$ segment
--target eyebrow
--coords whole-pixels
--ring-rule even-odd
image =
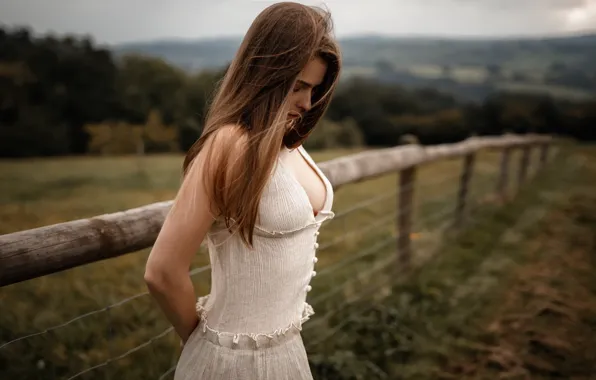
[[[312,84],[303,80],[299,79],[298,78],[297,82],[307,87],[313,88],[316,86]]]

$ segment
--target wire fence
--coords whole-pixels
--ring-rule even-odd
[[[329,258],[313,279],[314,291],[309,294],[309,301],[318,313],[305,326],[305,330],[323,329],[325,332],[309,343],[309,347],[315,347],[341,333],[343,328],[351,322],[353,316],[342,316],[339,323],[331,323],[352,304],[394,283],[399,265],[396,240],[403,232],[398,223],[403,216],[414,214],[408,238],[414,246],[413,262],[421,263],[431,258],[433,253],[441,247],[444,232],[453,227],[458,210],[457,203],[462,191],[462,173],[450,171],[423,181],[414,181],[400,187],[396,184],[394,188],[340,210],[328,224],[323,226],[321,237],[323,241],[318,250],[322,258],[329,252]],[[138,340],[134,330],[147,321],[135,320],[128,325],[120,323],[127,318],[127,312],[121,310],[140,300],[151,302],[148,291],[142,291],[97,309],[78,315],[46,328],[16,337],[3,330],[1,337],[5,342],[0,343],[0,377],[58,379],[115,378],[119,370],[133,378],[147,378],[168,379],[173,377],[178,352],[172,327],[167,327]],[[498,162],[475,162],[472,179],[468,185],[465,207],[468,226],[476,221],[474,214],[483,210],[483,205],[495,198],[500,171]],[[55,334],[76,324],[86,327],[94,325],[97,317],[106,317],[101,330],[107,332],[106,349],[97,348],[93,339],[79,344],[84,348],[68,352],[68,344],[77,338],[67,334],[65,344],[58,346],[67,351],[61,354],[49,353],[57,347],[33,342],[33,338],[44,338],[46,342],[56,339]],[[398,203],[398,196],[406,191],[416,191],[416,201],[405,205]],[[210,265],[201,265],[190,270],[190,277],[209,276]],[[113,342],[117,327],[123,328],[126,344],[118,345]],[[528,176],[536,174],[540,166],[536,159],[525,169]],[[32,350],[35,354],[23,357],[17,354],[25,350]],[[144,366],[152,367],[149,372],[133,372]],[[116,348],[131,346],[119,353]],[[14,363],[19,357],[27,363]],[[10,354],[14,348],[17,355]],[[142,357],[143,363],[137,363]],[[83,362],[86,368],[80,368]],[[86,364],[95,361],[91,366]]]
[[[307,347],[312,351],[317,351],[318,347],[327,344],[334,348],[341,347],[342,343],[338,342],[342,336],[351,343],[345,346],[353,345],[354,339],[350,339],[348,335],[372,322],[360,319],[374,309],[382,310],[387,308],[386,302],[364,302],[362,307],[356,308],[350,307],[370,297],[384,287],[389,289],[389,292],[393,291],[392,287],[403,281],[395,278],[394,270],[391,275],[377,279],[367,286],[362,288],[361,292],[353,298],[344,302],[341,306],[333,310],[312,323],[308,328],[316,328],[329,321],[332,317],[337,317],[335,323],[330,323],[323,329],[317,330],[324,332],[320,334],[315,334]],[[493,206],[488,212],[485,206],[485,199],[487,195],[494,195],[490,192],[476,191],[476,196],[472,197],[469,211],[471,215],[466,222],[466,229],[475,228],[477,233],[483,230],[488,233],[492,232],[490,221],[499,210]],[[404,323],[398,323],[394,326],[396,330],[407,332],[411,338],[424,342],[425,347],[435,347],[439,339],[444,337],[437,336],[435,331],[418,331]],[[370,371],[374,372],[377,379],[386,379],[393,378],[373,363],[366,360],[361,364],[367,366]],[[319,379],[333,379],[338,375],[327,366],[320,368],[317,374]],[[440,229],[445,230],[453,225],[453,219],[448,217],[441,219],[445,222]],[[387,265],[395,264],[397,260],[393,257],[388,257]],[[441,248],[447,241],[440,240],[436,250]],[[534,171],[529,175],[536,175],[538,171],[536,167],[529,167]],[[571,171],[579,169],[569,164]],[[483,185],[490,185],[490,181],[485,181]],[[444,354],[438,348],[436,354]],[[513,225],[511,231],[518,232]],[[349,308],[349,312],[344,313]],[[349,327],[353,324],[354,328]]]

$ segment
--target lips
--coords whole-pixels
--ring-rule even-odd
[[[299,118],[300,116],[300,114],[292,112],[290,112],[289,115],[290,117],[295,118]]]

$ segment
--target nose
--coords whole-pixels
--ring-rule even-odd
[[[302,112],[306,112],[310,110],[312,106],[311,103],[311,92],[309,91],[305,91],[298,101],[297,106],[300,108]]]

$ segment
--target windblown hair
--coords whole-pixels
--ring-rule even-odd
[[[185,176],[194,158],[206,147],[204,178],[208,178],[206,192],[214,213],[225,221],[226,227],[232,232],[240,232],[243,241],[251,247],[253,243],[253,230],[257,220],[260,199],[280,150],[284,146],[291,148],[298,147],[308,136],[327,109],[338,79],[341,67],[339,48],[331,35],[333,28],[330,13],[322,9],[291,2],[282,2],[270,6],[261,12],[253,22],[248,31],[217,90],[208,110],[202,135],[187,153],[183,166]],[[316,56],[326,61],[327,69],[321,84],[313,89],[310,110],[289,127],[287,116],[289,106],[288,97],[300,72]],[[224,133],[221,129],[236,126],[232,134],[227,133],[228,145],[209,150],[209,141]]]

